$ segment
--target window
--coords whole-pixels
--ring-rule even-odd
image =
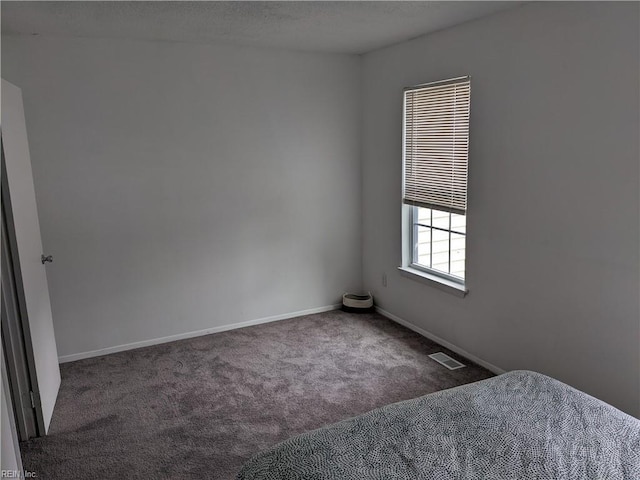
[[[403,182],[404,226],[405,251],[403,266],[464,286],[465,274],[465,262],[468,152],[469,140],[470,77],[462,77],[405,89],[404,96],[403,157],[404,163]]]

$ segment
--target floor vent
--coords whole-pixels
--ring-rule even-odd
[[[441,352],[429,355],[429,357],[451,370],[453,370],[465,367],[465,365],[452,358],[446,354]]]

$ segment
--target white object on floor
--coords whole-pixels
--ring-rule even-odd
[[[362,309],[371,308],[373,305],[373,298],[370,292],[367,292],[367,294],[361,294],[345,293],[343,296],[343,304],[345,307]]]

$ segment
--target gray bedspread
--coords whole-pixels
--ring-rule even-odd
[[[252,458],[237,476],[238,480],[338,479],[343,480],[387,479],[599,479],[619,479],[640,480],[640,421],[605,403],[544,375],[527,371],[514,371],[493,378],[383,407],[354,418],[294,437]]]

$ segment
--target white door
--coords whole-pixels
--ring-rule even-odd
[[[6,176],[17,251],[16,275],[23,287],[23,305],[27,319],[30,341],[26,338],[27,350],[31,344],[36,378],[31,380],[36,384],[36,409],[40,404],[46,432],[48,430],[61,380],[60,376],[46,273],[41,257],[43,253],[25,121],[21,89],[3,79],[1,86],[1,121],[0,125],[6,170]]]

